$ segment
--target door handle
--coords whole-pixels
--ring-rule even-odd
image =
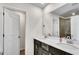
[[[18,38],[21,38],[21,36],[18,36]]]

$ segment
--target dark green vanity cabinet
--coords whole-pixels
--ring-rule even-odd
[[[51,46],[39,41],[35,39],[34,40],[34,55],[71,55],[71,54],[63,51]]]
[[[53,55],[71,55],[71,54],[61,50],[51,46],[49,46],[49,52]]]
[[[49,55],[50,54],[49,51],[49,46],[48,45],[36,40],[34,40],[34,55]]]
[[[40,42],[36,40],[34,40],[34,53],[35,55],[39,55],[39,51],[41,46],[41,42]]]

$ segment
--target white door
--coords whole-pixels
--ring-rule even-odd
[[[3,52],[3,10],[0,6],[0,56]]]
[[[4,16],[4,54],[7,55],[16,55],[20,54],[20,37],[19,39],[20,31],[20,16],[15,13],[11,10],[5,8],[4,11],[5,15]]]

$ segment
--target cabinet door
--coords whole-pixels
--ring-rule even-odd
[[[34,39],[34,55],[39,55],[39,50],[41,46],[41,42],[38,41]]]
[[[19,35],[20,30],[19,32],[20,26],[20,19],[19,15],[18,15],[11,10],[7,9],[4,9],[4,14],[5,12],[4,19],[4,35],[5,33],[4,40],[4,54],[9,55],[16,55],[20,54],[20,43],[19,45],[20,42],[20,38],[19,37],[20,33]]]

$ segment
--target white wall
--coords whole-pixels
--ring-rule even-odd
[[[43,17],[44,15],[43,20],[43,24],[45,25],[44,29],[44,33],[43,31],[44,35],[48,36],[48,34],[51,34],[52,36],[52,32],[53,28],[52,29],[53,25],[52,23],[53,23],[52,19],[53,21],[53,17],[52,14],[48,13],[44,13]]]
[[[53,17],[52,21],[53,19],[53,33],[52,31],[53,35],[54,36],[60,37],[59,36],[59,16],[57,15],[52,15]]]
[[[33,54],[34,52],[34,48],[33,50],[34,46],[33,43],[34,45],[33,40],[34,37],[32,36],[39,35],[37,36],[42,36],[42,9],[41,9],[37,7],[31,7],[29,10],[29,20],[25,21],[30,23],[30,30],[26,31],[27,34],[27,32],[31,34],[28,34],[31,36],[27,36],[26,34],[28,40],[26,42],[26,49],[27,49],[26,53],[29,54]],[[25,26],[28,28],[29,28],[29,25]],[[27,46],[27,44],[28,44],[28,45]]]
[[[51,12],[57,9],[57,8],[59,8],[64,5],[65,3],[53,3],[53,4],[49,4],[48,6],[45,7],[43,11],[44,11],[44,15],[43,15],[44,17],[43,18],[44,21],[43,21],[46,26],[45,26],[45,28],[44,28],[44,33],[45,33],[45,35],[48,35],[50,33],[51,35],[59,36],[59,16],[58,15],[52,14]],[[56,19],[54,20],[54,19]],[[54,22],[55,21],[55,22]]]
[[[72,39],[75,39],[79,41],[79,15],[75,15],[77,16],[72,16],[71,19],[71,33]]]

